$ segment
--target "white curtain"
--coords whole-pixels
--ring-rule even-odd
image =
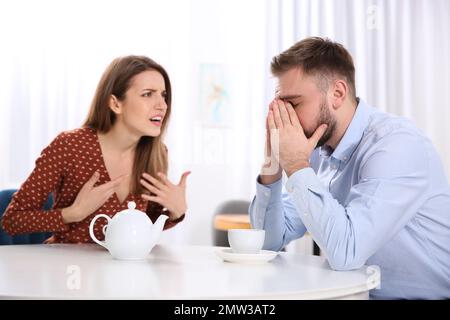
[[[272,3],[272,14],[270,15],[278,29],[272,32],[272,48],[278,51],[286,49],[297,41],[310,36],[324,36],[341,43],[350,51],[355,61],[357,94],[373,106],[388,112],[407,117],[415,122],[433,142],[442,158],[448,177],[450,177],[450,131],[447,126],[450,119],[450,103],[446,96],[450,88],[450,1],[445,0],[281,0]]]

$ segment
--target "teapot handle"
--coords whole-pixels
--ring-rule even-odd
[[[94,233],[94,227],[95,223],[98,218],[103,217],[107,219],[109,225],[111,218],[108,216],[104,214],[98,214],[100,215],[96,215],[92,220],[89,227],[89,232],[90,236],[94,242],[108,249],[108,248],[105,241],[101,241],[97,239]],[[103,232],[105,235],[105,228],[103,228]],[[105,227],[107,226],[106,224]]]

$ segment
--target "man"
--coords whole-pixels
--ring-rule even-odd
[[[342,45],[320,38],[306,38],[274,58],[270,69],[279,82],[275,98],[270,104],[267,119],[266,149],[270,157],[257,180],[257,191],[249,210],[252,227],[266,230],[265,249],[280,250],[292,240],[302,237],[307,229],[326,256],[331,267],[336,270],[351,270],[367,265],[377,265],[381,272],[381,287],[371,291],[371,298],[392,299],[433,299],[450,298],[450,190],[442,164],[431,142],[408,120],[377,111],[356,96],[354,63],[351,56]],[[287,175],[287,182],[282,193],[282,170]]]

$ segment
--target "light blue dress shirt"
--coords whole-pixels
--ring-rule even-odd
[[[279,250],[293,240],[302,237],[307,229],[327,258],[332,269],[339,270],[352,270],[367,265],[377,265],[381,272],[381,286],[370,291],[371,298],[392,299],[431,299],[450,298],[450,188],[441,161],[431,142],[408,120],[378,111],[359,100],[355,114],[346,132],[334,151],[325,146],[314,150],[310,160],[311,168],[301,169],[290,176],[283,191],[281,180],[269,185],[261,185],[257,180],[256,195],[249,209],[252,227],[266,230],[265,249]]]

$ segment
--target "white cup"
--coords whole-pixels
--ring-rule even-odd
[[[265,235],[265,230],[253,229],[228,229],[228,240],[231,248],[234,253],[238,253],[255,254],[260,253],[264,243]]]

